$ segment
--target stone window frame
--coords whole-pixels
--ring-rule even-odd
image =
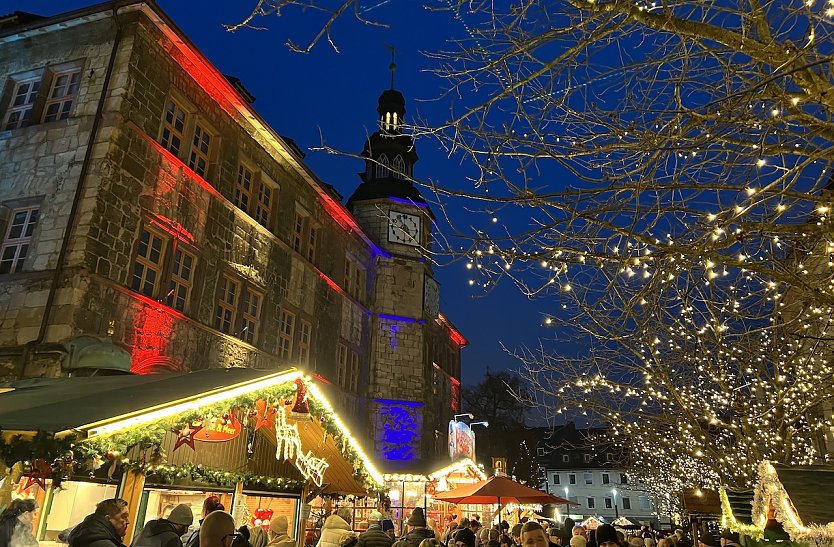
[[[401,154],[397,154],[392,162],[391,167],[391,172],[395,178],[399,179],[403,179],[408,178],[409,174],[406,170],[406,164]]]
[[[587,505],[588,509],[595,509],[595,498],[591,497],[588,497],[587,500]]]
[[[351,348],[350,352],[349,371],[349,378],[350,390],[354,393],[358,393],[359,387],[359,380],[361,368],[361,361],[360,354]]]
[[[209,183],[213,183],[216,179],[220,144],[220,134],[208,118],[200,114],[198,109],[179,92],[173,88],[163,102],[163,107],[157,139],[161,146],[179,160],[194,175]],[[173,103],[184,115],[183,126],[179,134],[181,142],[179,148],[175,151],[165,144],[165,133],[166,127],[176,131],[176,126],[171,126],[167,119],[169,103]],[[205,156],[207,165],[204,174],[200,173],[191,166],[191,154],[194,144],[197,128],[206,134],[210,136],[209,149]]]
[[[601,478],[602,482],[603,485],[607,485],[610,484],[610,474],[608,473],[603,473],[601,474],[602,480]]]
[[[253,346],[257,345],[262,329],[262,313],[267,304],[266,299],[266,292],[264,288],[232,271],[224,269],[219,273],[215,293],[215,301],[212,327],[216,330],[239,339]],[[235,294],[230,302],[228,287],[231,285],[235,286]],[[251,306],[253,296],[257,297],[258,301],[257,308],[253,310]]]
[[[613,507],[613,499],[610,497],[605,497],[604,500],[604,508],[607,509],[612,509]]]
[[[365,304],[365,296],[367,284],[367,270],[362,263],[351,254],[348,251],[345,255],[344,288],[345,292],[362,304]]]
[[[297,202],[296,203],[290,236],[290,245],[293,250],[301,255],[311,264],[315,263],[317,249],[320,238],[321,226],[313,219],[313,215],[307,209]]]
[[[8,201],[0,205],[0,233],[2,237],[0,241],[0,275],[19,273],[25,270],[27,260],[34,256],[30,251],[40,220],[42,204],[42,197]],[[25,212],[26,216],[21,233],[21,237],[11,238],[11,230],[14,225],[14,216]],[[3,261],[8,249],[14,249],[11,264],[9,271],[3,271]],[[34,223],[32,219],[32,213],[36,213]],[[27,236],[27,232],[31,225],[31,231]],[[25,253],[22,258],[20,253]]]
[[[146,222],[140,229],[134,245],[133,258],[131,265],[129,286],[133,291],[149,298],[162,300],[160,296],[160,288],[163,284],[164,275],[165,259],[168,248],[169,239],[163,230]],[[156,260],[153,257],[155,241],[160,241]],[[151,282],[149,272],[154,272]],[[143,242],[147,233],[147,245]],[[146,247],[145,253],[142,252],[142,247]]]
[[[298,314],[286,307],[282,307],[279,315],[278,336],[278,357],[284,359],[292,359],[296,326],[298,323]],[[293,318],[289,322],[284,318]]]
[[[347,378],[347,374],[350,351],[348,345],[343,342],[339,342],[337,350],[337,373],[336,382],[339,387],[346,390]]]
[[[230,201],[239,209],[245,213],[256,222],[272,233],[276,208],[281,187],[273,180],[253,161],[245,157],[241,157],[238,161],[234,176],[234,182]],[[245,172],[249,173],[249,188],[241,184],[242,175]],[[245,203],[241,198],[245,195]]]
[[[301,319],[300,322],[298,349],[298,361],[301,366],[305,366],[309,365],[310,355],[310,349],[312,345],[313,331],[313,326],[312,322],[306,319]]]
[[[624,510],[631,510],[631,502],[630,497],[622,497],[621,500],[623,507]]]
[[[583,472],[583,480],[585,485],[593,485],[594,481],[593,474],[593,472]]]
[[[139,228],[139,232],[134,242],[131,258],[131,268],[128,274],[127,286],[131,290],[186,315],[190,312],[194,288],[198,279],[198,267],[201,263],[199,250],[191,243],[176,235],[159,221],[150,218],[143,221]],[[159,262],[154,269],[158,277],[150,295],[134,287],[135,270],[137,262],[147,267],[154,265],[140,256],[139,252],[142,234],[145,230],[163,241],[163,247]],[[176,272],[176,252],[191,258],[190,279],[185,279],[181,274],[181,270]],[[185,287],[186,293],[182,296],[183,304],[181,308],[177,304],[179,289]]]
[[[373,178],[378,179],[386,178],[390,176],[390,172],[389,161],[386,154],[382,153],[377,159],[374,165],[374,169],[375,169]]]
[[[75,101],[81,81],[81,73],[82,67],[78,66],[71,66],[59,71],[52,69],[52,73],[49,84],[49,91],[45,98],[42,117],[43,115],[42,123],[45,123],[67,119]],[[66,76],[67,80],[62,81]],[[61,92],[57,96],[56,92]],[[51,108],[56,107],[54,111]]]
[[[83,80],[84,58],[20,72],[8,76],[1,101],[3,114],[0,130],[14,130],[41,124],[65,120],[69,117],[76,103],[77,96]],[[70,93],[57,97],[50,97],[61,77],[67,74],[71,79],[74,74],[78,74],[78,80]],[[13,104],[22,84],[36,84],[37,89],[27,91],[27,95],[31,100],[25,104],[17,105]],[[48,109],[53,104],[59,105],[58,114],[54,120],[46,120],[50,115]],[[22,116],[15,121],[13,126],[9,126],[11,116],[15,113],[26,111],[30,114]]]
[[[217,131],[203,117],[195,116],[194,127],[188,148],[186,164],[192,171],[202,178],[208,181],[211,177],[214,167],[216,159],[216,151],[218,147],[217,143],[219,139]],[[199,165],[198,160],[203,160],[205,165],[202,171],[198,170]],[[202,149],[207,135],[208,137],[208,143],[207,150]],[[202,138],[198,144],[198,130]]]

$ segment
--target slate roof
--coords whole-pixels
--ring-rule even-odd
[[[774,464],[778,478],[788,495],[804,525],[807,526],[812,524],[823,525],[834,522],[834,504],[832,500],[834,493],[834,466],[817,465],[813,466],[789,466],[778,464]]]

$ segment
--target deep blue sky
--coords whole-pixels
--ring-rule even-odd
[[[289,12],[283,17],[260,18],[254,22],[270,28],[260,31],[243,29],[233,34],[223,29],[223,23],[236,23],[246,16],[254,0],[159,0],[160,5],[195,44],[221,71],[238,77],[257,99],[254,107],[279,133],[293,138],[308,155],[306,161],[321,179],[335,186],[347,198],[360,181],[356,175],[363,167],[359,160],[309,150],[325,141],[334,148],[360,153],[366,136],[375,130],[377,96],[390,85],[388,43],[397,49],[395,85],[407,98],[407,117],[419,112],[430,120],[441,122],[449,107],[447,100],[432,101],[440,95],[445,84],[426,70],[431,61],[420,52],[451,48],[447,41],[450,36],[465,36],[471,21],[454,18],[450,13],[425,10],[420,0],[370,0],[365,17],[389,24],[387,28],[362,24],[349,14],[332,29],[339,53],[324,40],[309,54],[291,53],[284,44],[289,37],[298,43],[306,43],[317,31],[316,19]],[[537,345],[537,337],[554,335],[542,327],[543,302],[530,302],[512,285],[503,283],[486,296],[468,286],[469,276],[462,260],[436,269],[441,286],[441,308],[471,342],[463,352],[463,383],[478,383],[486,367],[496,370],[518,367],[518,362],[503,353],[500,343],[514,349],[522,344]],[[448,158],[432,140],[417,140],[419,159],[414,176],[458,188],[473,171],[458,158]],[[0,0],[0,14],[18,10],[50,15],[95,3],[83,0]],[[483,225],[489,219],[482,215],[463,213],[458,207],[453,220],[463,226]]]

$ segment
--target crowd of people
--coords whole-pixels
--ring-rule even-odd
[[[505,520],[494,526],[482,526],[480,520],[451,516],[441,531],[419,506],[410,514],[402,537],[396,538],[393,522],[377,511],[372,512],[367,520],[353,527],[351,508],[339,509],[324,520],[316,547],[740,547],[738,535],[726,529],[718,539],[708,532],[700,533],[695,546],[681,529],[666,535],[647,527],[635,534],[628,535],[606,523],[590,531],[568,519],[560,526],[545,527],[533,520],[511,526]],[[289,534],[289,522],[285,515],[274,516],[269,522],[268,533],[261,526],[236,528],[234,518],[227,512],[216,496],[208,496],[204,502],[201,517],[196,524],[190,505],[182,504],[175,506],[166,517],[148,521],[129,547],[294,547],[297,543]],[[129,524],[129,509],[126,500],[114,498],[97,503],[95,510],[76,526],[61,533],[58,539],[72,547],[128,547],[123,543]],[[0,547],[39,547],[33,532],[33,522],[39,509],[33,500],[19,499],[13,501],[0,515]]]

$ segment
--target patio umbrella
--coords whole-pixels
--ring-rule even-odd
[[[568,504],[579,505],[574,502],[524,485],[504,476],[493,476],[486,480],[449,491],[435,494],[433,499],[458,504],[498,504],[500,513],[502,504],[512,503],[523,504]]]

